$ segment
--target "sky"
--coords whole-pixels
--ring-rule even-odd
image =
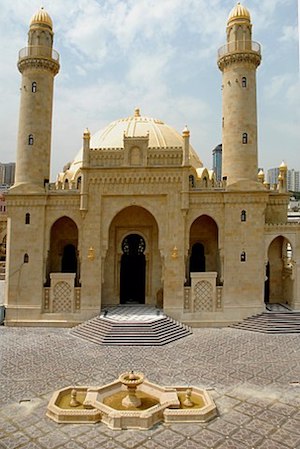
[[[225,43],[225,32],[228,15],[236,3],[230,0],[41,0],[0,0],[0,30],[1,52],[0,89],[1,96],[0,109],[1,136],[0,157],[1,162],[15,161],[16,155],[21,76],[17,68],[18,51],[27,45],[27,33],[31,17],[42,5],[51,16],[54,26],[54,47],[60,54],[61,69],[55,80],[52,136],[51,177],[52,181],[67,162],[72,161],[81,147],[83,130],[88,127],[93,134],[114,120],[132,115],[135,107],[140,107],[142,115],[159,119],[181,132],[186,124],[191,131],[191,143],[207,168],[212,168],[212,149],[221,142],[221,73],[217,66],[217,49]],[[253,26],[253,40],[262,44],[262,64],[257,70],[258,138],[259,167],[266,169],[279,166],[283,159],[290,168],[300,170],[299,145],[300,140],[299,47],[297,0],[247,0],[241,3],[250,10]]]

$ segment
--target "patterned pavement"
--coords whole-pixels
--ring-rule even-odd
[[[300,449],[300,335],[268,335],[232,329],[194,329],[194,334],[164,347],[108,347],[98,346],[72,337],[67,329],[21,328],[8,328],[0,326],[0,449],[159,449],[252,449]],[[207,424],[159,425],[149,431],[112,431],[103,424],[65,425],[54,423],[45,416],[47,404],[54,390],[70,385],[97,385],[113,381],[120,373],[131,369],[143,371],[149,380],[165,385],[192,385],[208,388],[218,407],[219,417]]]

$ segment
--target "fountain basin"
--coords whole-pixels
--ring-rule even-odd
[[[214,402],[206,390],[195,387],[191,387],[191,401],[195,404],[190,407],[186,407],[183,403],[186,395],[187,387],[183,386],[177,386],[173,387],[176,391],[180,402],[180,409],[173,409],[167,408],[164,412],[164,423],[182,423],[187,422],[185,423],[197,422],[201,423],[206,422],[212,419],[217,416],[217,410]]]
[[[48,405],[47,416],[57,422],[62,423],[95,423],[101,421],[113,430],[131,429],[146,430],[161,422],[170,423],[176,422],[180,423],[201,422],[206,422],[217,416],[216,406],[206,390],[195,387],[174,386],[166,387],[155,384],[145,379],[137,385],[134,393],[140,404],[136,406],[131,402],[129,406],[122,401],[128,394],[127,385],[123,383],[120,375],[118,380],[104,386],[86,387],[81,386],[69,387],[55,392]],[[70,401],[74,400],[74,394],[79,404],[74,407],[70,407]],[[188,407],[184,405],[188,396],[190,402]]]
[[[101,413],[93,407],[85,406],[84,403],[89,386],[70,386],[55,392],[51,398],[48,405],[46,415],[57,423],[96,423],[101,421]],[[79,405],[75,407],[70,407],[71,393],[75,388]]]

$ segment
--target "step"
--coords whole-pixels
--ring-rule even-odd
[[[71,329],[70,334],[96,344],[111,345],[159,346],[164,345],[185,337],[192,333],[191,329],[187,326],[178,322],[167,316],[161,311],[158,312],[154,307],[131,305],[133,306],[121,306],[109,308],[106,316],[101,315],[94,318]]]
[[[264,312],[261,314],[252,316],[245,319],[242,322],[233,324],[231,327],[236,329],[247,330],[257,332],[277,334],[300,333],[300,312],[285,311],[287,312]]]

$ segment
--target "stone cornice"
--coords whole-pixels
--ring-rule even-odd
[[[229,53],[225,55],[218,60],[218,66],[221,71],[222,71],[227,67],[233,64],[240,63],[253,65],[256,69],[260,64],[261,60],[261,56],[256,52],[253,52],[248,51],[244,52],[235,52]]]
[[[265,206],[268,202],[268,196],[267,192],[264,192],[259,191],[255,192],[248,192],[250,193],[242,192],[244,193],[238,192],[224,192],[224,202],[230,204],[238,204],[236,205],[245,204],[251,204],[256,203],[265,204]]]
[[[23,195],[21,196],[7,196],[6,199],[7,206],[9,207],[24,206],[24,207],[31,206],[46,206],[47,202],[46,196],[40,198],[36,196]]]
[[[150,176],[146,174],[133,175],[122,176],[121,174],[117,174],[98,176],[94,176],[91,174],[89,180],[91,184],[103,184],[122,185],[139,184],[143,185],[148,184],[160,184],[181,183],[182,177],[178,174],[179,175],[174,174],[170,175],[154,175]]]
[[[53,59],[48,58],[36,57],[26,57],[28,58],[23,58],[19,60],[18,64],[18,68],[21,73],[22,73],[26,70],[44,70],[49,71],[56,75],[59,71],[60,66],[58,62]]]
[[[288,223],[283,223],[277,224],[269,223],[265,224],[265,231],[270,231],[274,232],[274,231],[278,232],[287,231],[296,231],[300,232],[300,224],[298,223],[286,222]]]

